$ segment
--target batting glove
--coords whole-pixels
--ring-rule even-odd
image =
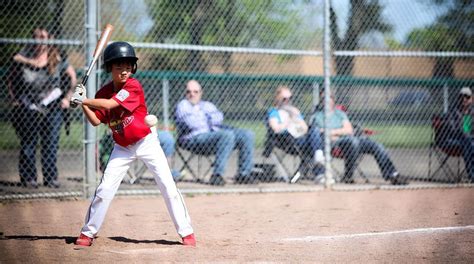
[[[71,102],[71,106],[74,108],[78,106],[80,104],[82,104],[83,100],[86,99],[86,90],[83,84],[80,84],[76,85],[75,91],[70,100]]]

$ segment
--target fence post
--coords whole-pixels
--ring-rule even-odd
[[[330,0],[325,0],[324,9],[324,30],[323,53],[323,60],[324,82],[324,88],[325,94],[324,101],[325,123],[325,127],[328,128],[329,127],[328,120],[329,107],[330,93],[330,73],[331,61],[330,34]],[[325,145],[324,144],[325,159],[325,187],[330,188],[334,183],[331,161],[330,131],[329,129],[324,129],[324,139]]]
[[[445,115],[448,111],[449,107],[449,99],[448,86],[446,82],[443,86],[443,112]]]
[[[169,80],[165,79],[163,79],[162,83],[163,103],[163,121],[165,129],[169,129],[170,124],[169,123]]]
[[[85,198],[90,197],[94,194],[96,186],[96,129],[89,123],[84,116],[85,130],[85,137],[84,141],[85,147],[85,168],[84,191]],[[88,0],[86,8],[86,49],[85,53],[86,59],[86,65],[90,65],[97,42],[97,1],[93,0]],[[96,93],[97,77],[95,67],[89,76],[87,84],[87,95],[92,96]]]
[[[320,93],[320,87],[318,82],[316,81],[314,81],[312,87],[313,87],[312,91],[313,101],[311,112],[311,113],[315,110],[316,106],[320,103],[320,97],[319,99]]]

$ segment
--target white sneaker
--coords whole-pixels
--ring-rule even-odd
[[[315,153],[314,158],[315,163],[320,165],[324,165],[325,161],[325,159],[324,154],[322,150],[318,149]]]
[[[299,179],[301,177],[301,173],[299,171],[291,178],[290,183],[296,183]]]
[[[324,174],[320,174],[315,177],[314,182],[317,184],[325,184],[326,178],[325,179],[325,174],[323,173]]]

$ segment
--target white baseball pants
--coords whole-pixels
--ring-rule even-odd
[[[164,198],[167,208],[178,233],[182,238],[193,233],[191,222],[188,212],[183,199],[172,177],[168,163],[159,142],[155,131],[136,143],[127,147],[123,147],[115,143],[115,145],[101,181],[92,200],[90,207],[86,215],[85,224],[80,232],[89,237],[95,237],[99,230],[103,222],[109,206],[123,179],[134,160],[138,159],[144,162],[147,167],[153,174],[156,182],[161,193]]]

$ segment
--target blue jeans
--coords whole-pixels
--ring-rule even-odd
[[[313,176],[317,176],[325,172],[324,166],[319,166],[316,164],[314,164],[314,159],[315,152],[318,150],[323,150],[323,142],[321,134],[319,128],[313,126],[309,128],[308,133],[302,137],[296,139],[296,143],[302,152],[303,154],[303,161],[307,164],[313,164]]]
[[[315,154],[316,150],[322,150],[323,148],[323,143],[322,139],[321,134],[318,128],[310,128],[307,134],[299,138],[295,139],[297,145],[302,152],[303,153],[303,157],[302,158],[307,162],[312,162]]]
[[[16,130],[16,133],[20,140],[20,144],[21,148],[19,158],[19,169],[20,179],[22,183],[33,180],[37,181],[36,160],[36,147],[40,139],[41,146],[41,157],[43,180],[46,183],[57,179],[58,175],[57,164],[57,153],[59,145],[59,139],[63,113],[60,108],[50,108],[46,115],[41,115],[36,111],[32,111],[22,107],[14,109],[13,124]]]
[[[314,164],[314,157],[316,150],[323,150],[323,142],[321,134],[318,127],[310,127],[308,133],[296,139],[291,136],[288,132],[284,132],[278,135],[277,138],[276,146],[281,149],[285,150],[285,152],[292,154],[299,154],[302,160],[302,164]],[[315,177],[321,174],[325,171],[323,166],[312,165],[313,170],[312,172]],[[289,145],[294,144],[297,149],[293,150]]]
[[[364,137],[344,136],[335,141],[333,145],[341,148],[342,149],[345,162],[345,169],[344,178],[347,180],[351,180],[356,169],[357,164],[357,160],[364,154],[369,154],[373,155],[382,173],[383,179],[388,180],[396,171],[396,170],[386,151],[382,145],[368,138]]]
[[[463,158],[465,163],[465,167],[468,174],[470,180],[473,181],[474,179],[474,137],[464,136],[464,137],[457,139],[449,139],[441,145],[444,147],[450,148],[454,147],[455,148],[460,148],[462,151]]]
[[[169,163],[175,152],[175,141],[173,135],[168,131],[163,130],[159,130],[158,133],[158,138],[160,142],[160,145]],[[176,179],[180,178],[181,174],[178,170],[171,168],[172,164],[169,164],[173,178],[176,180]]]
[[[223,175],[232,151],[238,148],[238,174],[244,176],[249,176],[253,167],[254,134],[250,131],[241,129],[229,128],[216,131],[200,134],[193,137],[182,142],[182,147],[194,153],[206,155],[215,154],[216,157],[213,174],[217,175]]]
[[[175,141],[173,135],[169,131],[159,130],[158,133],[158,138],[160,142],[160,144],[163,150],[166,157],[168,158],[172,156],[174,156],[173,155],[175,151]]]

